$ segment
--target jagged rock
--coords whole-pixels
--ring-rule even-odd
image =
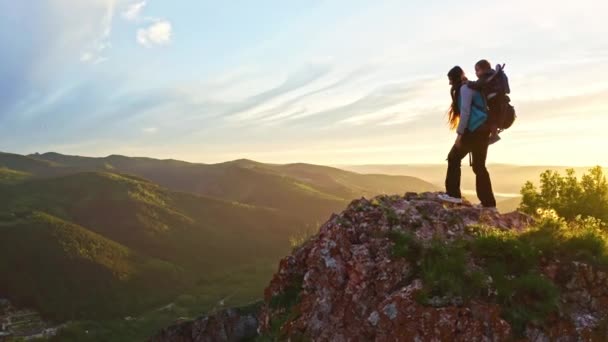
[[[202,317],[192,321],[181,323],[166,328],[148,341],[152,342],[235,342],[255,338],[257,334],[258,323],[257,318],[257,314],[260,303],[257,303],[244,308],[231,308],[223,310],[211,315]]]
[[[409,193],[404,196],[381,196],[371,200],[362,199],[353,201],[343,213],[333,216],[310,241],[281,261],[279,269],[265,292],[265,303],[259,316],[260,332],[279,340],[343,341],[501,341],[514,340],[513,329],[503,317],[500,306],[496,303],[476,300],[465,302],[460,298],[435,297],[423,305],[416,297],[423,286],[423,280],[415,278],[413,270],[417,265],[403,258],[394,258],[391,254],[392,243],[387,237],[387,232],[398,231],[412,233],[423,245],[435,240],[449,242],[471,237],[470,226],[489,226],[505,230],[523,231],[534,222],[529,216],[516,212],[503,215],[474,207],[468,201],[461,205],[449,205],[441,202],[434,193],[417,194]],[[606,275],[579,263],[568,267],[577,267],[575,279],[570,279],[569,290],[565,297],[572,310],[549,318],[546,326],[528,326],[524,332],[523,340],[538,341],[567,341],[594,340],[589,330],[605,317],[608,309]],[[276,304],[276,299],[293,292],[294,287],[300,289],[291,307]],[[560,267],[566,265],[546,266],[556,274],[562,274]]]
[[[265,293],[265,302],[269,303],[300,278],[302,279],[296,318],[287,322],[283,328],[285,336],[306,336],[319,341],[380,340],[437,340],[468,341],[477,339],[500,340],[510,335],[510,326],[499,317],[499,309],[495,306],[480,303],[472,307],[449,306],[440,308],[418,304],[414,296],[421,287],[420,279],[405,282],[414,266],[404,259],[391,258],[391,244],[385,234],[392,230],[412,232],[423,243],[437,238],[449,241],[465,236],[469,225],[485,225],[508,229],[524,229],[532,220],[519,212],[504,215],[476,208],[466,201],[463,205],[447,205],[441,202],[434,193],[415,194],[409,193],[404,196],[383,196],[370,200],[362,199],[353,201],[343,213],[333,216],[320,230],[318,235],[292,255],[282,260],[279,269]],[[261,331],[268,331],[272,320],[284,313],[265,304],[260,315]]]
[[[426,286],[420,272],[421,260],[417,257],[395,257],[394,252],[395,243],[390,234],[407,234],[426,250],[438,241],[446,245],[476,240],[475,230],[485,226],[506,231],[525,232],[535,220],[519,212],[505,214],[479,209],[466,202],[460,206],[442,203],[435,193],[408,193],[403,196],[380,196],[370,200],[362,199],[353,201],[344,212],[332,216],[313,237],[280,262],[278,270],[265,291],[263,303],[257,314],[258,332],[263,341],[478,341],[608,341],[608,273],[586,263],[542,257],[536,271],[541,280],[555,285],[558,290],[559,306],[539,323],[531,319],[515,327],[510,324],[496,298],[495,279],[483,272],[480,287],[486,294],[466,298],[444,295],[419,300]],[[154,341],[231,341],[235,334],[230,334],[243,318],[229,311],[163,331]],[[463,263],[468,272],[478,270],[479,264],[469,253]],[[515,281],[514,277],[507,273],[507,282]],[[534,303],[534,299],[524,296],[522,300]]]

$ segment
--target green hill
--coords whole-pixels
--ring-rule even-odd
[[[222,303],[241,304],[259,298],[279,259],[290,250],[291,238],[303,239],[334,212],[340,212],[353,198],[381,193],[434,190],[433,185],[412,177],[399,176],[363,175],[334,168],[307,164],[276,165],[240,160],[217,164],[195,164],[178,161],[114,156],[95,158],[50,154],[25,156],[0,153],[0,257],[0,293],[19,304],[39,310],[46,316],[58,320],[77,319],[72,340],[81,341],[85,338],[108,340],[128,336],[138,339],[179,317],[196,314]],[[152,310],[169,303],[176,304],[169,312]],[[140,319],[126,323],[121,317],[134,315]]]
[[[172,264],[155,259],[144,257],[124,246],[89,231],[82,227],[41,212],[16,215],[12,220],[4,216],[0,228],[0,249],[2,253],[0,260],[0,292],[10,297],[13,302],[19,305],[36,308],[44,315],[59,320],[87,317],[101,318],[140,310],[166,302],[180,291],[185,284],[181,281],[180,270]],[[154,286],[146,286],[152,282]]]
[[[171,191],[137,177],[107,173],[80,173],[56,178],[36,179],[0,187],[0,249],[2,253],[0,272],[0,292],[19,303],[30,305],[51,317],[59,319],[108,317],[119,313],[128,314],[166,302],[180,291],[259,263],[272,263],[289,250],[289,237],[302,230],[304,223],[288,217],[274,210]],[[270,275],[270,268],[258,276],[265,278]]]
[[[12,158],[0,158],[0,165],[17,170],[30,173],[37,177],[46,177],[47,173],[53,175],[88,171],[125,173],[144,178],[171,190],[190,193],[280,210],[291,216],[314,223],[325,220],[330,213],[342,210],[352,198],[374,196],[378,194],[413,191],[435,191],[438,187],[417,178],[404,176],[364,175],[329,167],[306,164],[291,164],[283,165],[259,163],[245,159],[216,164],[201,164],[172,160],[161,160],[149,158],[137,158],[114,155],[103,158],[96,158],[64,155],[56,153],[45,153],[26,156],[10,155]]]
[[[29,174],[32,176],[40,176],[51,177],[69,173],[70,172],[75,172],[69,168],[51,161],[42,159],[38,159],[20,155],[0,152],[0,168],[10,169],[14,171],[17,171]]]
[[[362,174],[346,171],[336,168],[310,164],[299,163],[295,164],[278,165],[268,164],[258,164],[253,167],[259,170],[269,170],[280,175],[296,179],[301,182],[306,182],[312,184],[317,188],[324,192],[329,193],[342,198],[353,198],[363,196],[370,197],[377,194],[388,193],[400,190],[406,189],[413,192],[422,191],[428,191],[434,187],[430,184],[418,178],[407,176],[396,176],[376,174]]]
[[[0,167],[0,184],[10,184],[19,182],[29,178],[31,175],[25,172],[13,170],[5,167]]]

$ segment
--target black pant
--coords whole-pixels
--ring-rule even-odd
[[[476,176],[476,191],[479,199],[484,207],[496,207],[496,201],[493,192],[490,177],[486,165],[486,161],[489,142],[489,129],[481,128],[472,133],[468,132],[462,137],[462,143],[460,148],[454,146],[451,150],[448,156],[448,167],[445,185],[447,194],[458,199],[462,197],[460,188],[461,178],[461,162],[470,152],[472,155],[472,164],[473,170]]]

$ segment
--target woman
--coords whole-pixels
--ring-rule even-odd
[[[486,160],[490,135],[490,128],[486,121],[488,116],[485,101],[481,94],[467,86],[467,79],[464,72],[460,67],[456,66],[449,71],[448,76],[451,87],[452,104],[448,114],[450,129],[456,129],[458,136],[448,156],[448,167],[446,181],[446,194],[439,195],[442,200],[453,203],[462,203],[462,197],[460,188],[461,176],[461,161],[471,152],[472,158],[472,165],[476,178],[476,191],[482,207],[495,210],[496,204],[488,171],[486,167]]]

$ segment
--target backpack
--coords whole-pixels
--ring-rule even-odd
[[[497,121],[499,130],[503,131],[511,127],[515,121],[517,117],[516,112],[514,106],[510,104],[510,98],[505,95],[506,100],[503,104],[503,109],[502,107],[501,114]]]
[[[517,116],[514,108],[511,104],[509,95],[510,93],[510,89],[507,75],[504,72],[504,64],[501,66],[497,66],[496,73],[490,81],[486,85],[483,90],[484,95],[488,104],[491,119],[500,131],[504,131],[512,126]]]
[[[467,129],[471,132],[475,131],[485,123],[488,119],[488,106],[485,97],[481,93],[476,91],[473,96],[471,107],[471,111]]]

